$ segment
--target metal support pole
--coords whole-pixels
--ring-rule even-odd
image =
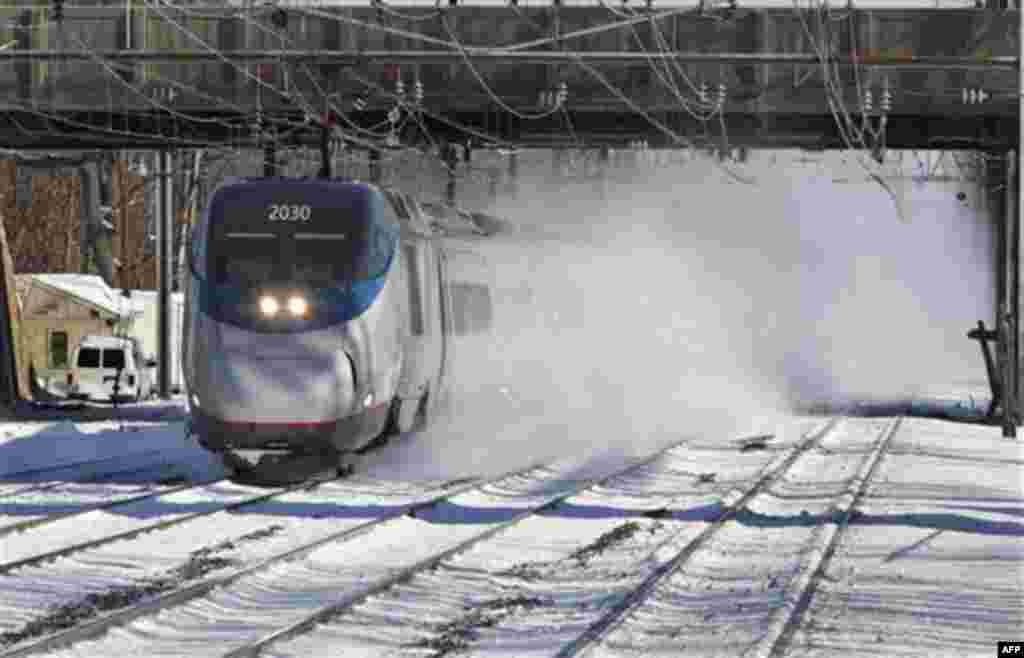
[[[381,168],[380,163],[381,155],[379,150],[374,149],[369,152],[369,173],[371,182],[375,183],[379,183],[381,178]]]
[[[97,167],[94,162],[87,162],[78,167],[80,182],[80,272],[87,274],[95,274],[100,272],[96,257],[97,250],[96,245],[99,229],[99,205],[100,185]],[[112,283],[108,278],[108,284]]]
[[[601,146],[598,152],[598,167],[599,187],[601,199],[606,199],[608,194],[608,189],[609,167],[610,157],[609,146]]]
[[[1013,186],[1017,213],[1011,222],[1014,224],[1013,257],[1014,267],[1013,272],[1014,284],[1012,300],[1013,342],[1014,349],[1013,358],[1014,413],[1016,422],[1020,423],[1024,415],[1021,396],[1024,386],[1021,378],[1024,371],[1021,366],[1021,346],[1024,340],[1021,334],[1022,329],[1020,317],[1021,305],[1021,254],[1024,249],[1024,204],[1021,200],[1021,178],[1024,168],[1024,122],[1018,120],[1018,148],[1016,154],[1016,161],[1015,175],[1007,180]],[[1017,0],[1018,34],[1024,34],[1019,30],[1024,29],[1024,3]],[[1018,112],[1024,111],[1024,95],[1018,93]],[[1024,43],[1018,38],[1018,62],[1024,51]],[[1024,82],[1024,68],[1018,67],[1019,82]],[[1014,427],[1014,437],[1017,429]]]
[[[509,155],[508,169],[509,181],[510,179],[509,191],[514,198],[516,196],[518,189],[518,154],[516,151],[512,151]]]
[[[324,178],[330,178],[332,174],[330,147],[330,125],[325,121],[321,128],[321,137],[320,148],[321,166],[319,172],[319,177]]]
[[[263,166],[263,175],[266,177],[271,177],[276,176],[276,152],[275,143],[272,141],[268,141],[264,144],[263,155],[264,159]]]
[[[1006,201],[1004,215],[1005,226],[1003,235],[1004,261],[1004,294],[1000,310],[999,342],[1003,398],[1003,437],[1016,437],[1018,391],[1017,386],[1019,369],[1017,358],[1017,277],[1019,266],[1019,252],[1017,248],[1019,215],[1016,183],[1017,173],[1017,153],[1011,150],[1006,157]]]
[[[446,201],[448,205],[452,206],[455,204],[456,190],[457,154],[457,148],[455,144],[451,143],[447,143],[444,147],[444,160],[447,166]]]
[[[169,399],[170,395],[171,336],[170,309],[171,267],[171,242],[173,238],[173,196],[171,154],[170,150],[162,150],[156,156],[156,170],[158,182],[157,241],[157,284],[158,288],[157,305],[158,315],[157,330],[158,394],[162,399]]]

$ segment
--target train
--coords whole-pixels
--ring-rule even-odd
[[[477,222],[466,212],[441,212],[396,189],[361,181],[336,178],[247,177],[226,180],[212,195],[190,236],[181,356],[188,415],[187,431],[204,449],[218,457],[232,478],[279,481],[302,478],[312,470],[350,471],[353,458],[396,437],[428,426],[438,414],[449,386],[451,363],[460,336],[485,336],[493,325],[493,274],[482,251],[473,246],[493,234],[495,225]]]

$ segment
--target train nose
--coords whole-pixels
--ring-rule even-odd
[[[222,368],[215,368],[215,393],[232,411],[231,415],[249,422],[320,422],[337,419],[348,414],[355,404],[355,382],[349,359],[344,354],[297,358],[268,356],[260,357],[248,354],[243,358],[226,358]]]

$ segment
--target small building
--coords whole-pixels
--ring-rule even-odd
[[[115,294],[126,299],[131,306],[134,317],[127,335],[137,338],[141,343],[143,353],[147,359],[156,359],[158,348],[158,292],[154,290],[134,290],[124,291],[115,289]],[[170,386],[172,393],[182,390],[182,377],[180,355],[183,325],[184,293],[174,291],[170,296],[169,324],[170,350],[169,358],[170,368]]]
[[[71,363],[72,353],[83,337],[88,335],[119,336],[130,335],[135,316],[130,305],[112,289],[98,275],[61,274],[25,274],[16,276],[16,285],[22,309],[23,344],[31,367],[40,383],[53,392],[63,392]]]

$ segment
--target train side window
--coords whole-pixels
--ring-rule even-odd
[[[425,324],[423,314],[422,282],[420,265],[417,252],[413,245],[405,244],[403,248],[407,265],[406,269],[408,280],[410,307],[410,330],[413,335],[419,336],[424,334]]]
[[[493,312],[489,289],[483,285],[461,282],[453,282],[450,286],[453,308],[453,326],[455,335],[466,335],[487,332],[493,325]]]

